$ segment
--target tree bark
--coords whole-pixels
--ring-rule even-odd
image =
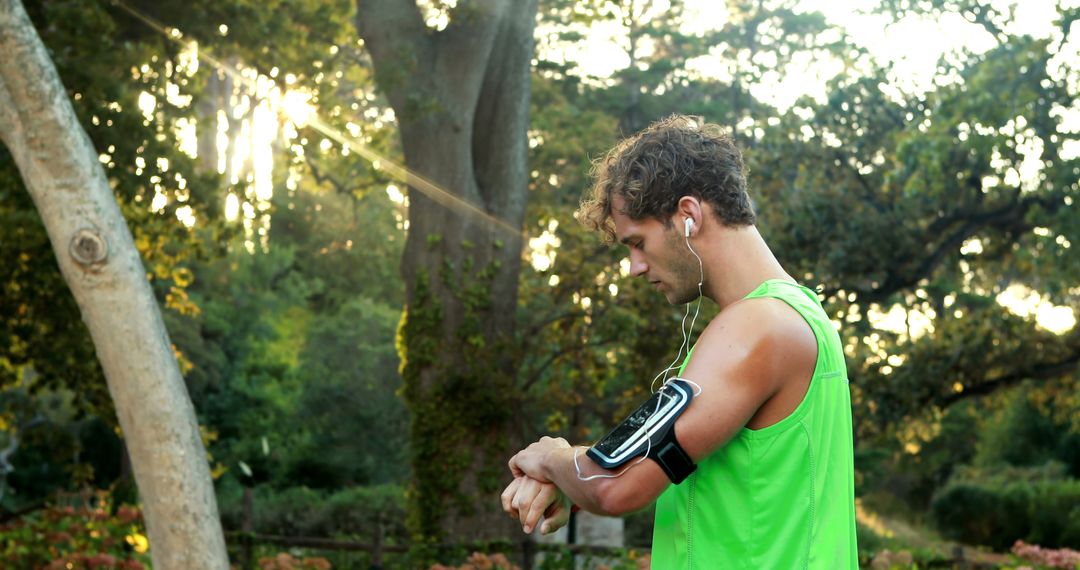
[[[510,529],[505,516],[499,516],[497,491],[509,478],[504,462],[520,442],[512,434],[511,413],[518,360],[512,352],[522,248],[521,232],[527,193],[527,135],[531,64],[537,0],[461,0],[453,12],[447,29],[436,32],[426,26],[414,0],[357,0],[357,28],[374,62],[376,81],[395,109],[407,168],[472,206],[472,211],[447,208],[445,199],[411,185],[409,192],[409,231],[401,269],[408,295],[399,342],[406,401],[412,413],[411,442],[413,477],[411,520],[414,532],[434,540],[447,533],[464,540],[502,537]]]
[[[0,0],[0,97],[0,137],[11,152],[47,230],[62,273],[71,290],[92,337],[113,398],[142,499],[154,567],[160,569],[224,569],[229,566],[206,455],[199,434],[196,418],[145,270],[89,137],[80,125],[58,75],[20,0]]]

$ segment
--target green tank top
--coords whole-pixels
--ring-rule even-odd
[[[839,336],[812,290],[785,280],[769,280],[759,286],[745,298],[772,297],[785,301],[807,321],[817,338],[818,356],[810,384],[804,399],[786,419],[756,431],[744,427],[727,444],[699,462],[698,469],[680,485],[672,485],[657,499],[652,548],[652,570],[722,569],[731,570],[858,569],[855,521],[852,416],[845,361]]]

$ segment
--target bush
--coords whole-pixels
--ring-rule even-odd
[[[519,566],[512,564],[504,554],[498,553],[490,555],[478,552],[474,552],[469,557],[467,561],[461,566],[448,566],[441,564],[436,564],[431,566],[430,570],[520,570]]]
[[[280,553],[272,557],[263,557],[259,559],[258,564],[259,570],[330,570],[333,566],[324,558],[319,557],[307,558],[298,558],[288,553]]]
[[[1070,570],[1080,567],[1080,552],[1066,548],[1058,550],[1044,548],[1018,540],[1012,547],[1012,552],[1021,558],[1047,567]]]
[[[887,547],[891,547],[893,542],[888,538],[881,535],[871,528],[858,521],[857,520],[856,525],[857,546],[860,553],[860,557],[864,556],[869,557]]]
[[[256,533],[295,536],[328,537],[357,537],[368,542],[373,537],[381,520],[385,540],[387,544],[403,543],[407,534],[401,522],[405,520],[403,488],[394,485],[350,488],[331,493],[298,486],[280,492],[265,486],[254,489],[253,508],[253,528]],[[222,517],[227,530],[239,530],[242,526],[242,495],[230,492],[220,498]]]
[[[0,526],[0,567],[9,568],[82,569],[109,569],[142,570],[149,566],[148,544],[139,509],[125,505],[113,511],[110,498],[104,491],[87,496],[84,506],[50,506]]]
[[[937,527],[946,537],[970,544],[986,545],[998,550],[1006,550],[1018,539],[1051,547],[1066,546],[1080,544],[1080,481],[1062,478],[1064,471],[1060,465],[1050,464],[1039,468],[1009,468],[991,472],[968,469],[958,470],[957,474],[932,501],[931,511]]]

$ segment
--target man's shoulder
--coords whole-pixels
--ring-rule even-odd
[[[817,342],[814,332],[803,316],[783,300],[770,297],[758,297],[739,301],[726,308],[709,323],[698,342],[699,349],[714,350],[736,350],[759,366],[763,366],[785,376],[786,363],[798,366],[800,361],[817,359]]]
[[[727,307],[710,322],[705,330],[714,329],[721,336],[733,335],[749,340],[774,341],[798,341],[799,339],[814,338],[813,332],[803,315],[782,299],[771,297],[755,297],[741,300]]]

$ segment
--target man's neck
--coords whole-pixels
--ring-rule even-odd
[[[749,294],[763,282],[770,279],[793,280],[784,270],[754,226],[730,227],[717,227],[718,234],[710,242],[712,246],[702,253],[706,277],[705,296],[717,303],[721,310]]]

